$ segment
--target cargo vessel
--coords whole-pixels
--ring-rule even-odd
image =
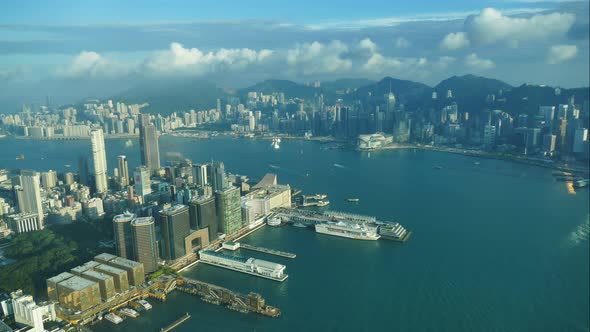
[[[378,226],[371,225],[367,224],[362,224],[338,222],[335,223],[331,222],[326,223],[319,223],[315,225],[315,229],[317,233],[325,234],[349,238],[355,239],[366,240],[378,240],[380,237],[378,233]]]

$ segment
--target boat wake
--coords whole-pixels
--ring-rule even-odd
[[[281,167],[271,164],[268,166],[271,168],[277,169],[280,169]]]
[[[588,241],[590,234],[590,214],[583,223],[580,224],[568,235],[567,240],[568,244],[573,247],[579,245],[584,242]]]
[[[332,165],[335,167],[345,169],[346,169],[350,168],[348,167],[347,166],[335,163],[335,164]]]

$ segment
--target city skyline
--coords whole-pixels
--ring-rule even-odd
[[[163,21],[157,22],[151,19],[155,9],[147,5],[123,23],[113,23],[105,12],[97,11],[91,19],[76,23],[56,16],[44,24],[29,21],[35,14],[24,5],[15,5],[8,9],[21,10],[22,23],[18,24],[7,18],[0,34],[10,36],[0,44],[0,79],[8,88],[0,94],[0,113],[28,102],[43,100],[48,94],[58,103],[74,102],[88,96],[110,97],[146,81],[167,82],[182,79],[200,79],[209,80],[228,88],[240,88],[268,78],[287,79],[298,81],[329,80],[346,77],[376,79],[386,76],[412,80],[432,85],[450,76],[470,73],[498,78],[514,85],[529,83],[568,87],[588,86],[588,1],[550,1],[491,1],[475,4],[457,0],[445,7],[428,0],[423,6],[377,3],[329,11],[321,17],[300,20],[295,13],[284,18],[269,19],[277,9],[271,3],[263,4],[261,14],[246,18],[250,10],[245,10],[241,17],[233,17],[226,11],[215,10],[205,19],[196,14],[192,20],[177,9],[161,10]],[[121,7],[120,13],[113,16],[130,14],[132,5],[113,5],[112,9]],[[79,12],[81,8],[74,7],[72,12]],[[386,10],[369,9],[380,6]],[[68,2],[59,2],[57,8]]]

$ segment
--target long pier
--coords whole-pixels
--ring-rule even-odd
[[[187,320],[191,318],[191,316],[187,313],[169,325],[160,329],[160,332],[168,332],[172,330],[178,326],[183,323]]]
[[[277,250],[260,247],[250,245],[242,243],[240,243],[240,248],[265,253],[293,259],[294,258],[296,258],[296,254]]]
[[[179,277],[176,281],[176,289],[199,297],[205,302],[218,305],[224,304],[228,308],[234,310],[237,308],[242,309],[241,312],[255,312],[270,317],[277,317],[281,315],[281,309],[267,305],[264,298],[260,295],[252,292],[247,295],[243,295],[222,287],[210,284],[190,278]]]

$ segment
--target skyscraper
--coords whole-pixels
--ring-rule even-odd
[[[129,185],[129,175],[128,164],[127,159],[125,155],[119,155],[118,158],[118,164],[119,178],[118,180],[120,188],[123,188]]]
[[[40,183],[39,174],[33,171],[22,171],[20,178],[21,186],[15,186],[19,208],[20,212],[32,213],[36,213],[38,217],[37,220],[37,229],[43,229],[44,225],[43,221],[44,217],[42,206],[42,203],[40,191]]]
[[[86,156],[80,155],[78,158],[78,164],[79,182],[84,185],[88,185],[89,181],[89,171],[88,162]]]
[[[216,201],[216,207],[220,231],[228,235],[232,234],[240,229],[242,225],[240,188],[231,186],[223,190],[215,191]]]
[[[202,187],[208,184],[207,177],[207,166],[205,165],[192,165],[193,180],[197,185]]]
[[[142,165],[146,166],[149,170],[150,174],[152,174],[160,168],[160,160],[159,153],[158,136],[157,132],[156,127],[149,122],[149,115],[145,114],[141,114],[140,119],[140,145],[141,159]]]
[[[135,255],[135,260],[143,264],[146,273],[150,273],[156,271],[158,268],[158,260],[159,258],[156,237],[155,223],[153,217],[144,217],[135,219],[131,223],[133,244],[133,248]]]
[[[204,196],[191,200],[189,204],[189,209],[190,225],[192,229],[199,229],[208,228],[209,241],[211,241],[217,238],[218,228],[217,214],[215,202],[215,197],[211,196]]]
[[[166,260],[175,260],[186,255],[185,239],[190,233],[189,210],[187,206],[183,205],[175,205],[175,206],[159,211],[160,219],[160,223],[162,238],[162,258]]]
[[[115,237],[115,241],[117,256],[129,259],[134,259],[133,246],[133,238],[131,228],[131,223],[136,219],[136,215],[129,212],[120,215],[116,215],[113,219],[114,233]]]
[[[151,193],[151,186],[150,173],[149,169],[145,166],[137,166],[134,172],[134,178],[135,182],[134,187],[135,194],[142,197],[142,198],[146,195]]]
[[[211,177],[212,181],[212,186],[214,191],[218,191],[226,189],[229,185],[225,171],[224,163],[219,161],[212,162],[212,173]]]
[[[107,169],[106,154],[103,132],[101,128],[91,130],[91,141],[93,158],[94,166],[94,172],[95,176],[96,188],[97,193],[105,193],[108,189]]]

